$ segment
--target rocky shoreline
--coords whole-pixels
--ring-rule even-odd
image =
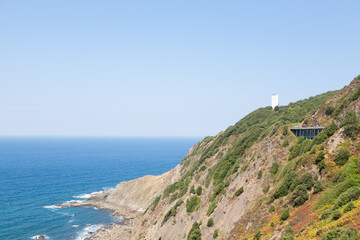
[[[144,211],[132,210],[129,206],[125,205],[121,205],[104,201],[106,195],[110,193],[109,189],[99,193],[86,200],[79,202],[75,202],[68,204],[60,204],[54,205],[61,208],[80,207],[96,207],[97,209],[111,211],[113,216],[120,216],[125,219],[119,223],[113,223],[102,227],[88,238],[86,239],[125,239],[130,239],[130,236],[133,229],[138,223],[139,219],[143,212]]]

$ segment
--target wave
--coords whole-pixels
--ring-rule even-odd
[[[50,209],[57,209],[62,207],[55,205],[50,205],[48,206],[43,206],[43,208]]]
[[[103,192],[101,191],[96,191],[98,192],[94,192],[87,194],[82,194],[77,196],[73,196],[74,198],[87,199],[97,194]]]
[[[103,225],[102,224],[99,224],[95,225],[91,225],[86,227],[79,232],[78,233],[78,234],[75,239],[76,240],[83,240],[89,237],[93,234],[97,232]]]

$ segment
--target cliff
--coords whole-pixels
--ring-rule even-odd
[[[82,204],[96,205],[113,210],[129,219],[125,226],[116,225],[96,234],[93,239],[284,239],[358,239],[360,227],[360,164],[359,160],[360,144],[359,134],[360,130],[360,75],[340,91],[329,92],[278,108],[275,112],[269,107],[258,109],[245,117],[233,126],[213,137],[207,137],[195,145],[176,168],[160,176],[147,176],[132,181],[120,183],[114,191],[101,193]],[[295,137],[288,128],[295,125],[302,126],[312,126],[321,125],[326,127],[314,140],[308,140]]]

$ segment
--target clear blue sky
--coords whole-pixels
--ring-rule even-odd
[[[0,135],[26,135],[135,136],[203,136],[216,134],[259,107],[270,106],[272,93],[279,93],[279,104],[283,105],[321,93],[342,88],[360,73],[360,22],[359,17],[360,1],[192,1],[98,1],[84,0],[58,1],[38,0],[10,1],[0,0]]]

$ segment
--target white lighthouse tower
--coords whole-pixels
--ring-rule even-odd
[[[279,106],[278,95],[277,94],[273,94],[272,97],[272,107],[274,110],[276,106]]]

